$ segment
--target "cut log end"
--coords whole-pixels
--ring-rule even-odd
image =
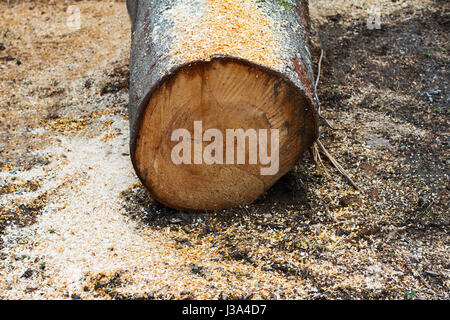
[[[184,210],[212,210],[230,207],[254,201],[295,165],[301,156],[314,142],[316,130],[313,108],[300,90],[282,76],[270,70],[242,60],[222,57],[181,67],[169,77],[162,81],[152,93],[147,105],[140,117],[133,154],[135,168],[140,178],[155,199],[171,207]],[[262,163],[259,156],[256,164],[251,164],[250,139],[246,139],[245,163],[237,164],[237,143],[234,144],[235,163],[226,163],[227,130],[231,129],[254,130],[258,132],[263,129],[278,129],[279,137],[279,165],[275,174],[262,175],[260,170],[271,165]],[[173,161],[173,149],[181,140],[172,141],[172,136],[176,129],[186,129],[192,140],[191,157],[191,164],[182,163],[178,164]],[[206,164],[203,152],[214,139],[207,141],[202,135],[209,129],[218,129],[223,135],[222,153],[223,163]],[[200,163],[195,164],[195,143],[201,144]],[[199,142],[193,124],[201,120],[201,141]],[[268,154],[273,150],[269,134]]]

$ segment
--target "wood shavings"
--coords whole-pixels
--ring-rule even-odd
[[[273,21],[261,12],[254,0],[237,1],[233,0],[206,0],[206,14],[193,18],[193,13],[188,10],[193,6],[189,3],[181,2],[175,7],[164,14],[174,16],[176,23],[170,33],[174,38],[174,45],[171,49],[170,54],[174,59],[174,63],[184,63],[199,60],[208,61],[213,55],[226,55],[238,57],[278,70],[283,65],[276,54],[279,49],[279,41],[272,31]]]

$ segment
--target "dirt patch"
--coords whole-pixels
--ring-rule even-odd
[[[45,206],[48,198],[48,194],[44,194],[30,201],[26,202],[12,201],[6,206],[0,206],[0,235],[4,234],[6,226],[11,226],[15,225],[19,227],[23,227],[28,226],[34,223],[41,212]],[[3,242],[0,237],[0,249],[2,248]],[[32,184],[33,186],[36,184]]]

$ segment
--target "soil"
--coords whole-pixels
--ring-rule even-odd
[[[449,117],[449,6],[447,1],[362,1],[358,0],[310,1],[312,24],[312,53],[317,64],[322,48],[324,54],[318,91],[323,115],[334,127],[321,126],[321,141],[346,170],[361,190],[355,190],[323,157],[324,167],[316,167],[309,154],[305,154],[303,161],[255,203],[228,210],[198,213],[181,212],[165,207],[150,198],[134,174],[128,152],[128,100],[130,25],[123,1],[0,1],[0,298],[44,299],[353,299],[448,299],[450,290],[449,183],[448,171]],[[68,5],[76,5],[81,9],[82,23],[80,31],[65,27]],[[381,8],[381,28],[369,30],[366,23],[372,4]]]

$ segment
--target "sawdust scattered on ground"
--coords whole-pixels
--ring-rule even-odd
[[[313,24],[313,53],[317,62],[321,47],[325,54],[319,91],[325,115],[337,129],[322,128],[322,141],[355,179],[363,192],[356,191],[328,165],[329,174],[316,170],[309,157],[254,204],[232,210],[193,214],[175,211],[162,206],[150,199],[133,172],[128,153],[128,61],[130,42],[128,17],[122,1],[0,1],[0,232],[0,298],[65,299],[143,298],[148,299],[219,298],[264,299],[327,298],[448,299],[450,286],[448,191],[448,49],[449,8],[445,1],[310,1]],[[66,27],[67,7],[71,4],[79,6],[82,14],[81,30],[75,31]],[[381,30],[367,30],[366,20],[373,5],[381,9]]]

